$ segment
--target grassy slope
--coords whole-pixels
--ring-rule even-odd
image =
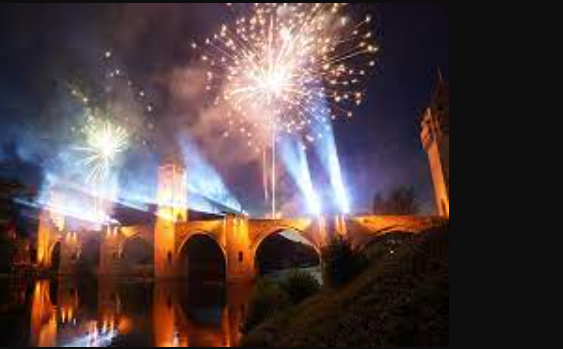
[[[349,285],[341,290],[334,292],[325,292],[268,321],[242,339],[245,346],[449,346],[449,265],[448,250],[449,240],[448,227],[432,230],[417,236],[403,244],[393,255],[389,254],[381,259]]]

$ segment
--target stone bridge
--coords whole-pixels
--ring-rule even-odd
[[[257,252],[263,241],[274,234],[286,231],[295,232],[311,244],[318,253],[331,238],[337,234],[351,241],[356,247],[360,247],[378,236],[394,232],[417,233],[444,222],[443,217],[346,216],[270,220],[262,219],[253,219],[243,216],[229,215],[221,219],[205,221],[176,221],[164,218],[158,218],[154,226],[106,227],[99,231],[75,232],[66,231],[60,221],[52,218],[47,211],[41,215],[38,237],[38,268],[48,269],[53,267],[56,245],[60,250],[59,273],[65,275],[76,274],[79,270],[80,262],[93,253],[99,256],[96,274],[101,275],[136,275],[153,276],[158,279],[170,279],[183,277],[180,267],[188,242],[196,236],[202,236],[212,239],[221,250],[224,258],[227,281],[241,281],[254,278],[257,272],[255,262]],[[131,270],[122,260],[127,247],[133,240],[150,247],[154,264],[144,270]]]

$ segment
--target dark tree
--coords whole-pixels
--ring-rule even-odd
[[[379,215],[387,214],[386,213],[386,203],[384,197],[379,193],[377,193],[374,199],[374,214]]]
[[[339,237],[331,239],[328,245],[324,247],[322,251],[323,263],[323,275],[327,285],[333,288],[338,288],[345,285],[351,281],[362,272],[363,272],[368,265],[367,257],[362,252],[354,250],[350,242]]]
[[[416,193],[413,187],[403,186],[399,186],[391,191],[388,197],[384,198],[381,194],[376,194],[374,201],[374,214],[379,215],[415,215],[420,212],[420,208]]]

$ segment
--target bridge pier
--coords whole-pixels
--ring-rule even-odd
[[[78,235],[75,233],[67,233],[62,236],[61,240],[60,253],[59,275],[74,275],[77,270],[77,263],[81,253],[80,248],[81,248],[80,243],[78,240]]]
[[[52,229],[52,225],[46,211],[42,211],[39,218],[39,222],[37,238],[37,264],[40,269],[47,269],[51,267],[50,248],[51,242],[51,238],[53,234]]]
[[[249,221],[247,217],[228,215],[225,219],[224,232],[226,247],[225,245],[226,259],[226,274],[228,283],[237,283],[251,280],[256,277],[254,254],[251,248],[251,239],[249,225]]]
[[[154,234],[154,268],[155,278],[160,279],[171,279],[176,277],[178,253],[176,243],[176,222],[167,218],[159,217],[156,222]]]
[[[63,243],[61,240],[62,233],[56,225],[50,212],[44,209],[40,214],[37,238],[37,266],[40,271],[49,271],[53,265],[53,253],[55,245],[59,242]]]
[[[239,283],[241,282],[229,284],[227,294],[228,303],[227,301],[228,331],[228,338],[230,343],[226,345],[233,347],[239,345],[242,337],[240,326],[244,321],[248,312],[248,305],[251,294],[253,283],[249,282]]]
[[[164,282],[157,282],[154,289],[153,308],[153,319],[154,325],[155,347],[173,347],[178,346],[177,328],[176,321],[177,321],[175,305],[177,301],[175,297],[174,287],[172,283]]]
[[[115,275],[119,273],[120,265],[120,252],[119,248],[120,244],[119,239],[120,239],[119,232],[117,227],[107,227],[102,240],[100,247],[100,257],[98,273],[101,276],[110,276]]]

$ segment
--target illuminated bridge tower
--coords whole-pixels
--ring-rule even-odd
[[[449,180],[450,176],[449,163],[449,85],[440,77],[438,88],[433,98],[422,119],[422,132],[421,136],[424,149],[428,153],[431,171],[434,187],[437,210],[440,216],[450,217],[450,205]]]
[[[37,266],[42,270],[48,270],[52,268],[54,248],[58,242],[65,243],[61,240],[66,224],[66,218],[61,214],[49,209],[45,208],[40,212],[37,239]],[[63,199],[57,193],[53,191],[49,193],[49,201],[53,206],[58,207]],[[61,250],[67,250],[62,248]]]
[[[52,267],[52,251],[55,239],[56,239],[56,228],[51,218],[50,211],[44,210],[40,213],[39,221],[37,239],[37,264],[40,269],[46,270]]]
[[[175,161],[167,164],[159,168],[158,188],[157,195],[158,204],[157,221],[155,227],[154,240],[155,276],[158,278],[171,278],[175,276],[176,254],[176,223],[188,222],[187,195],[187,183],[186,172],[183,166],[179,165],[179,162]]]

